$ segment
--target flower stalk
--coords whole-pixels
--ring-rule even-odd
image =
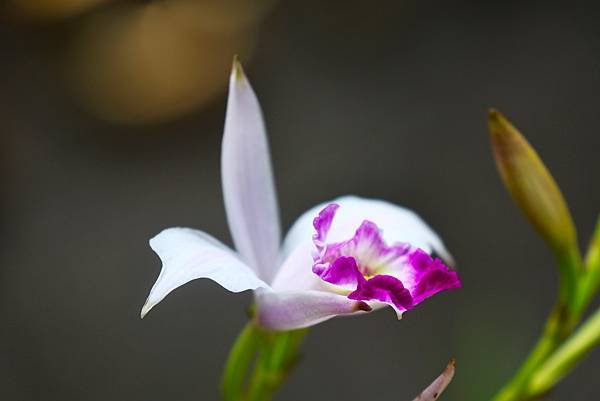
[[[589,319],[536,370],[531,379],[526,390],[526,394],[536,395],[540,395],[546,392],[575,367],[577,363],[595,347],[600,343],[600,309],[598,309]]]
[[[303,339],[307,333],[309,329],[275,332],[265,331],[253,319],[244,327],[233,346],[224,370],[221,388],[223,401],[266,401],[270,400],[292,370],[299,358],[299,349]]]
[[[577,304],[577,308],[583,311],[589,304],[597,293],[600,288],[600,216],[597,222],[596,227],[587,251],[584,263],[584,267],[585,271],[581,280],[581,287],[578,295]]]
[[[242,400],[246,384],[248,371],[251,367],[256,357],[260,344],[260,333],[257,326],[253,322],[249,322],[243,329],[238,336],[229,354],[223,374],[221,385],[222,400],[229,401]]]
[[[261,345],[255,366],[249,381],[247,401],[265,401],[270,400],[289,375],[299,359],[299,348],[303,340],[309,329],[300,329],[296,330],[279,332],[263,332]]]

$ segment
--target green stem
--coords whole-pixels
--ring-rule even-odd
[[[306,329],[282,332],[266,332],[262,339],[262,343],[258,358],[252,375],[249,381],[247,396],[249,401],[265,401],[270,400],[294,367],[298,359],[298,352],[302,341],[307,332]]]
[[[563,305],[567,311],[567,318],[578,321],[582,313],[582,307],[578,307],[577,299],[579,298],[580,290],[580,279],[584,271],[582,268],[581,255],[576,245],[575,243],[567,249],[556,252],[556,258],[560,276],[560,280],[559,297],[558,301],[559,305]]]
[[[532,376],[527,391],[531,394],[541,394],[549,389],[569,371],[573,368],[576,363],[600,341],[600,309],[591,317],[555,352],[540,366]],[[584,264],[584,271],[579,280],[575,301],[572,309],[573,325],[577,324],[587,307],[598,291],[600,284],[600,218],[598,222],[587,252]]]
[[[600,343],[600,308],[549,358],[543,363],[532,377],[528,385],[527,393],[533,395],[543,394],[553,386],[569,372],[573,369],[578,362],[593,348]]]
[[[578,273],[581,265],[579,252],[573,247],[566,251],[557,253],[557,260],[560,276],[560,285],[557,304],[549,315],[542,335],[533,349],[514,377],[496,394],[492,401],[520,401],[528,399],[525,393],[527,383],[534,372],[556,349],[561,343],[572,332],[580,318],[582,311],[573,308],[578,286]]]
[[[238,336],[230,352],[223,374],[221,385],[222,397],[224,401],[240,401],[244,392],[244,387],[248,371],[260,346],[260,338],[261,334],[257,326],[251,320],[244,328]]]
[[[592,300],[598,291],[600,286],[600,218],[599,218],[587,251],[584,264],[585,270],[583,277],[581,279],[581,287],[577,299],[577,305],[579,309],[584,310]]]
[[[492,400],[495,401],[514,401],[521,400],[522,391],[529,378],[532,373],[541,362],[545,360],[558,345],[558,334],[560,315],[564,309],[559,305],[556,306],[548,318],[543,334],[536,345],[531,352],[516,374],[496,395]]]
[[[253,319],[243,329],[233,346],[226,364],[221,385],[223,401],[266,401],[271,400],[274,394],[289,374],[298,359],[299,348],[304,337],[307,333],[307,329],[281,332],[272,332],[266,331],[259,327]]]

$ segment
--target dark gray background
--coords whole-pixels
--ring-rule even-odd
[[[527,135],[556,177],[570,205],[583,245],[587,242],[599,210],[600,11],[585,2],[509,1],[435,1],[327,2],[311,1],[281,1],[262,24],[256,55],[246,68],[265,109],[284,224],[286,229],[301,212],[316,203],[346,193],[386,199],[417,210],[439,232],[458,261],[464,289],[435,296],[398,322],[389,310],[358,319],[337,319],[313,328],[305,344],[303,361],[280,394],[279,400],[409,400],[438,373],[452,355],[458,359],[458,374],[443,400],[485,400],[510,376],[534,342],[557,289],[552,257],[512,203],[498,180],[490,152],[485,121],[488,106],[499,107]],[[170,400],[217,400],[217,384],[229,346],[243,324],[250,294],[231,295],[210,281],[196,281],[176,291],[142,321],[139,311],[161,265],[147,245],[148,238],[167,226],[181,225],[201,228],[229,242],[220,188],[219,156],[225,93],[205,109],[172,123],[134,128],[105,124],[80,111],[46,67],[40,31],[3,22],[0,28],[0,113],[2,169],[0,392],[1,400]],[[595,352],[548,398],[554,400],[598,400],[600,354]]]

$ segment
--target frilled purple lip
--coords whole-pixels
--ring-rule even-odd
[[[316,250],[314,257],[313,271],[324,281],[349,292],[347,298],[362,301],[377,301],[391,305],[399,313],[409,310],[427,298],[441,291],[454,288],[460,288],[461,284],[457,273],[444,264],[440,259],[431,257],[428,253],[419,248],[403,243],[388,246],[382,237],[379,228],[372,222],[365,219],[350,240],[328,244],[326,240],[339,206],[331,203],[322,210],[312,223],[317,233],[312,237]]]

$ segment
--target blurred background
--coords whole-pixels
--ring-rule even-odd
[[[285,228],[313,204],[347,193],[385,199],[417,210],[441,235],[457,260],[465,288],[433,297],[397,323],[390,309],[358,319],[336,319],[313,328],[304,347],[304,359],[277,399],[282,400],[410,400],[455,356],[459,371],[443,400],[486,400],[516,370],[537,337],[557,289],[552,257],[506,194],[495,171],[486,130],[486,108],[499,107],[527,135],[554,174],[570,204],[584,246],[600,209],[600,112],[600,8],[584,1],[379,1],[173,0],[137,1],[79,0],[5,0],[0,7],[0,207],[2,244],[0,250],[0,400],[104,401],[109,400],[217,400],[217,385],[229,347],[246,320],[244,308],[251,300],[250,293],[231,295],[209,280],[194,281],[173,293],[142,321],[139,311],[161,267],[147,244],[148,239],[165,227],[182,225],[203,229],[230,243],[222,202],[219,161],[228,74],[233,54],[239,54],[264,107]],[[548,399],[598,400],[600,353],[594,352]]]

